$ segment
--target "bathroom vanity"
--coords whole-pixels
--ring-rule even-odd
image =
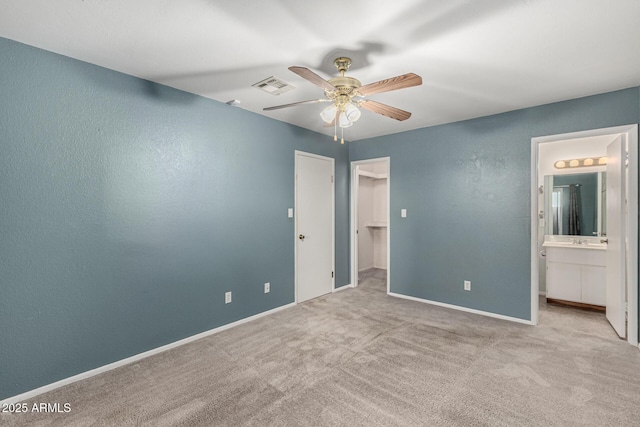
[[[566,173],[561,171],[554,175],[546,175],[541,191],[544,202],[544,211],[540,211],[541,226],[545,231],[541,254],[546,271],[545,280],[547,300],[586,307],[605,309],[606,303],[606,262],[607,254],[606,233],[606,172]]]
[[[546,275],[547,299],[575,303],[574,305],[597,306],[604,308],[606,304],[606,243],[600,243],[600,239],[577,238],[557,238],[560,236],[548,236],[542,246],[546,249]]]

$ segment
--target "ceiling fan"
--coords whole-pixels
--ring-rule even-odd
[[[378,114],[401,121],[408,119],[412,113],[368,99],[365,96],[416,86],[422,84],[422,78],[414,73],[408,73],[362,86],[358,79],[344,75],[351,65],[351,59],[346,57],[335,58],[334,64],[339,72],[340,76],[326,80],[307,68],[298,66],[289,67],[289,70],[295,73],[324,90],[325,98],[263,108],[267,111],[314,103],[331,102],[331,106],[327,107],[319,114],[327,126],[338,126],[342,129],[349,127],[361,117],[360,107]],[[337,141],[337,131],[334,135],[334,141]],[[341,144],[345,139],[341,138]]]

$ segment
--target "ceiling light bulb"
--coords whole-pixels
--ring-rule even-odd
[[[563,161],[558,161],[555,163],[555,167],[561,169],[561,168],[565,168],[566,167],[566,163]]]
[[[329,123],[331,123],[335,118],[337,110],[337,108],[335,104],[331,104],[331,105],[324,109],[320,114],[320,115],[324,122]]]
[[[361,114],[360,110],[353,104],[349,103],[345,105],[344,112],[351,123],[355,122],[360,118]]]
[[[576,159],[572,159],[574,160],[570,160],[569,165],[571,167],[575,167],[579,166],[579,161]]]
[[[594,160],[591,158],[586,158],[585,160],[584,158],[583,165],[586,166],[592,166],[594,164]]]
[[[352,126],[353,124],[349,119],[347,116],[347,115],[344,111],[340,113],[339,118],[339,126],[342,128],[346,128]]]
[[[598,161],[598,164],[601,165],[606,165],[607,163],[607,157],[600,157]]]

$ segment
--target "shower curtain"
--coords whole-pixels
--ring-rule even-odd
[[[571,184],[569,187],[569,197],[568,220],[568,235],[581,235],[580,212],[581,201],[580,198],[580,190],[579,186],[575,184]]]

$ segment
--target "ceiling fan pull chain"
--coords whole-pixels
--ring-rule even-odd
[[[334,121],[334,142],[338,141],[337,140],[337,123],[338,115],[336,114]]]
[[[344,140],[343,136],[344,132],[344,128],[341,127],[341,144],[344,144]]]

